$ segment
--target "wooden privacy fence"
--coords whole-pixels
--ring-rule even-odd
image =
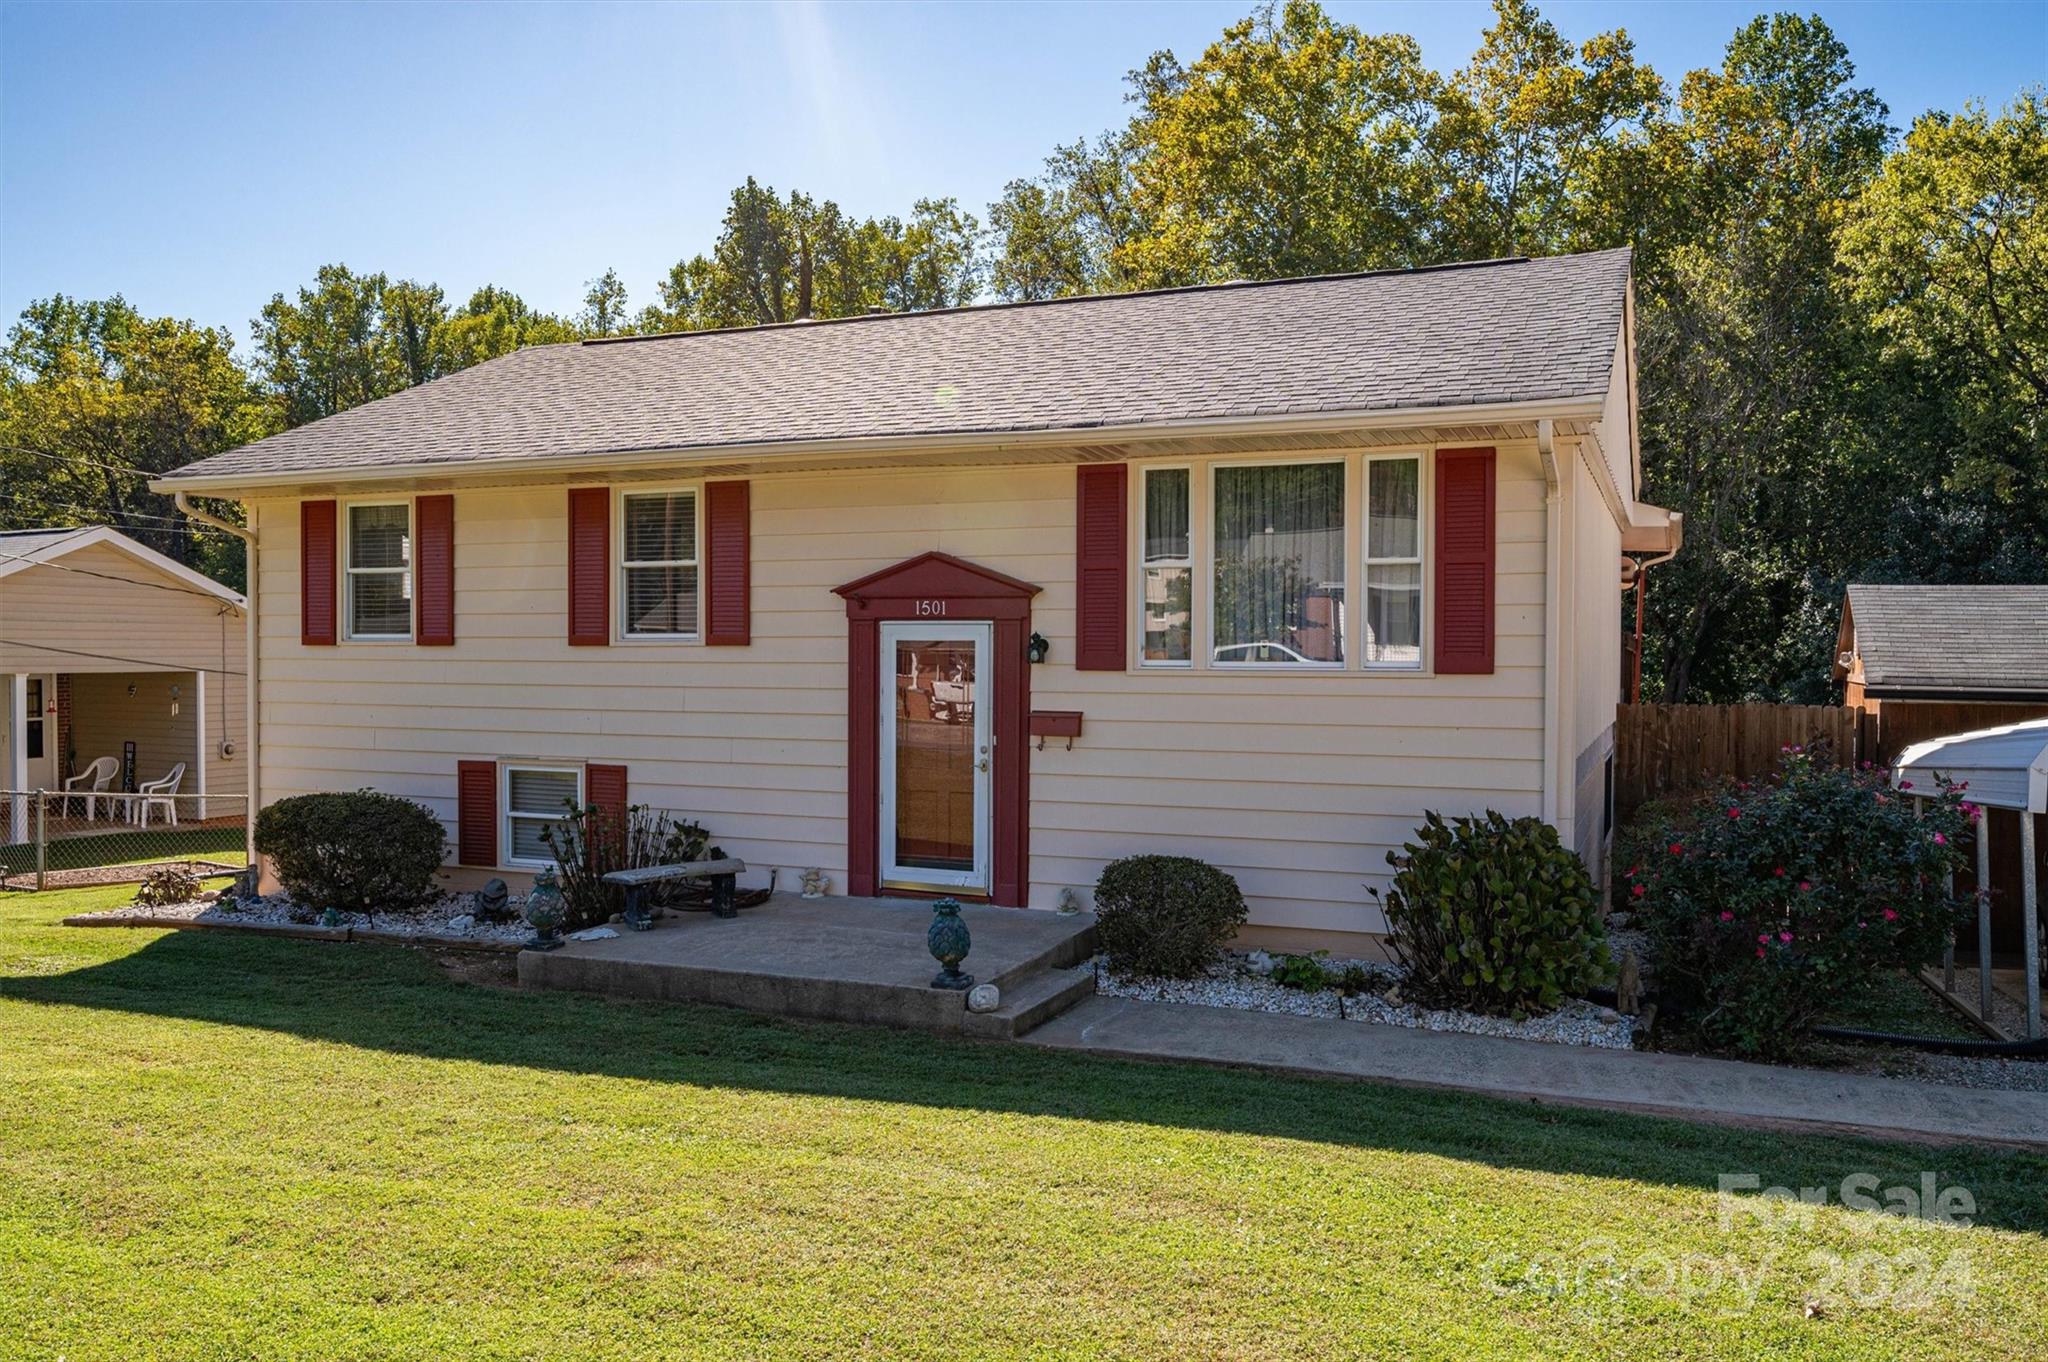
[[[1870,726],[1862,709],[1761,703],[1729,705],[1620,705],[1617,712],[1614,795],[1618,814],[1625,815],[1648,800],[1707,786],[1722,778],[1748,779],[1766,775],[1778,765],[1784,746],[1795,745],[1824,749],[1828,760],[1853,763],[1870,755]]]

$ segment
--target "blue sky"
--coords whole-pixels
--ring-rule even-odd
[[[712,243],[728,191],[750,173],[780,189],[799,187],[862,215],[906,211],[915,197],[954,195],[979,216],[1007,179],[1035,172],[1050,147],[1122,121],[1123,74],[1163,46],[1191,59],[1253,0],[1216,4],[327,5],[25,5],[0,1],[0,316],[11,319],[29,299],[60,291],[91,297],[121,292],[143,309],[229,326],[239,340],[269,295],[299,286],[325,261],[440,283],[457,300],[485,281],[510,287],[546,309],[574,311],[586,280],[614,266],[639,305],[671,263]],[[1848,43],[1861,77],[1889,103],[1895,123],[1972,98],[1998,103],[2048,75],[2048,4],[1810,3]],[[1728,36],[1763,3],[1553,3],[1543,9],[1575,41],[1620,24],[1666,79],[1717,61]],[[1373,30],[1412,32],[1439,69],[1463,64],[1490,18],[1485,3],[1334,3],[1333,13]]]

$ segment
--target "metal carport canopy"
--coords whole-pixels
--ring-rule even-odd
[[[1972,802],[2003,808],[2048,814],[2048,718],[1931,739],[1906,748],[1893,763],[1892,779],[1895,786],[1910,782],[1918,789],[1933,790],[1938,776],[1967,785]]]

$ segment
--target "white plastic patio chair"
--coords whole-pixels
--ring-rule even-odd
[[[180,762],[173,766],[165,776],[158,780],[140,783],[137,790],[136,815],[139,826],[147,828],[152,805],[161,805],[167,825],[174,827],[178,824],[175,795],[186,771],[186,763]]]
[[[99,801],[119,770],[119,762],[114,756],[104,756],[93,761],[77,774],[63,782],[64,797],[62,806],[67,814],[73,798],[83,800],[87,822],[96,820]],[[108,795],[110,811],[116,802]]]

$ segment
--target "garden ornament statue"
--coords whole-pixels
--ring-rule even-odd
[[[549,951],[559,948],[564,942],[558,930],[565,916],[565,906],[555,870],[551,867],[537,874],[532,889],[525,901],[523,912],[525,919],[535,930],[535,936],[524,944],[526,949]]]
[[[822,898],[829,883],[829,878],[821,868],[813,867],[804,871],[800,877],[801,896],[806,899]]]
[[[974,977],[961,972],[958,967],[969,951],[971,943],[969,928],[960,915],[961,904],[950,896],[936,901],[933,906],[934,915],[926,938],[931,955],[941,963],[942,969],[932,980],[931,987],[965,991],[974,984]]]

